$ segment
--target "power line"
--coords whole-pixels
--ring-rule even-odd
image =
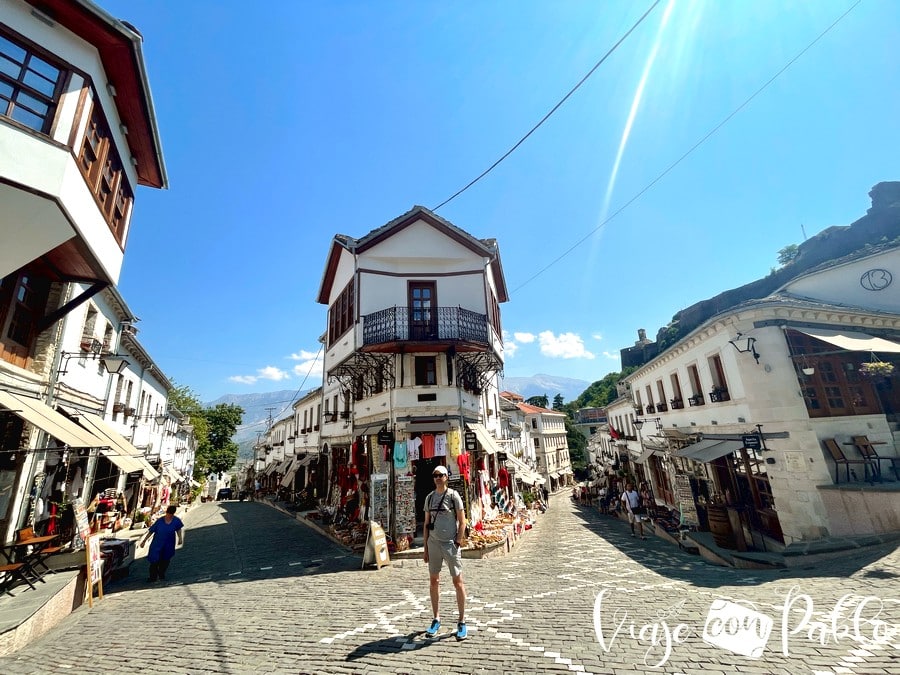
[[[667,167],[649,183],[593,229],[550,262],[511,291],[516,292],[538,277],[568,255],[636,201],[733,118],[763,91],[767,88],[782,74],[843,20],[854,9],[863,1],[858,0],[780,69],[768,80],[743,102],[677,159]]]
[[[662,0],[656,0],[650,7],[632,26],[606,53],[570,91],[529,131],[505,153],[488,168],[462,188],[431,210],[436,211],[463,193],[488,174],[511,154],[555,113],[569,97],[577,91],[584,83],[646,18]]]

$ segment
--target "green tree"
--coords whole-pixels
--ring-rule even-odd
[[[208,471],[218,473],[228,472],[234,465],[237,458],[238,445],[231,440],[242,420],[244,411],[240,406],[229,404],[220,404],[212,408],[208,408],[203,412],[208,426],[208,430],[205,442],[198,445],[198,455],[203,458]]]
[[[558,411],[563,410],[564,404],[563,396],[560,392],[553,398],[553,409]]]
[[[782,248],[778,251],[777,258],[779,265],[783,267],[794,261],[799,254],[799,247],[795,243]]]
[[[593,383],[571,404],[575,410],[586,407],[604,407],[619,397],[616,386],[624,377],[636,370],[636,367],[629,367],[620,372],[613,372],[608,374],[601,379]]]
[[[544,395],[536,396],[531,397],[525,400],[527,404],[547,409],[549,406],[549,401],[548,397],[545,393]]]
[[[567,445],[569,449],[569,456],[574,470],[583,471],[587,465],[587,440],[575,425],[573,421],[567,416],[565,420],[565,424],[567,435]]]

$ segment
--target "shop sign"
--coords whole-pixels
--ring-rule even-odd
[[[367,564],[375,564],[378,569],[390,563],[386,535],[381,525],[374,521],[370,521],[370,526],[363,558],[363,567]]]
[[[395,439],[393,432],[385,429],[378,432],[377,437],[378,444],[383,445],[394,445]]]
[[[747,449],[757,450],[761,449],[761,440],[759,434],[750,434],[748,435],[742,435],[741,439],[744,448]]]
[[[467,452],[473,452],[477,450],[477,438],[475,432],[467,431],[465,434],[465,448]]]

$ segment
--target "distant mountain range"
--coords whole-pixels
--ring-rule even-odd
[[[526,399],[536,396],[546,395],[551,406],[556,394],[562,394],[564,402],[569,402],[577,398],[590,386],[591,382],[575,379],[543,374],[537,374],[531,377],[506,377],[502,379],[501,391],[508,391],[519,394]]]
[[[252,459],[252,447],[256,443],[258,433],[265,432],[269,416],[273,421],[289,415],[292,402],[305,395],[309,391],[298,392],[294,390],[281,390],[271,392],[244,394],[226,394],[204,405],[213,407],[219,404],[231,404],[240,406],[244,411],[242,423],[233,439],[239,446],[238,459]],[[565,402],[574,400],[592,384],[586,381],[543,374],[538,374],[531,377],[507,377],[502,379],[501,390],[517,393],[527,399],[533,396],[547,395],[550,404],[557,394],[562,394]]]

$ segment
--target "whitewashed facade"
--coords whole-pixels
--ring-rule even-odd
[[[861,490],[864,466],[853,465],[859,479],[846,486],[843,466],[838,478],[835,463],[823,443],[832,438],[848,457],[860,459],[851,438],[866,435],[882,456],[897,457],[900,399],[890,386],[882,387],[860,375],[860,366],[873,358],[898,361],[900,349],[900,248],[889,246],[880,251],[860,254],[802,275],[766,299],[745,303],[711,319],[625,379],[628,393],[608,407],[609,422],[621,433],[638,476],[651,480],[657,500],[678,507],[674,476],[686,473],[712,490],[719,489],[727,502],[749,508],[748,542],[758,529],[769,546],[836,536],[900,530],[900,501],[890,489],[877,482]],[[762,432],[764,448],[759,451],[745,448],[745,437]],[[890,460],[882,464],[882,479],[890,478]],[[634,426],[634,419],[644,420],[640,432]]]

